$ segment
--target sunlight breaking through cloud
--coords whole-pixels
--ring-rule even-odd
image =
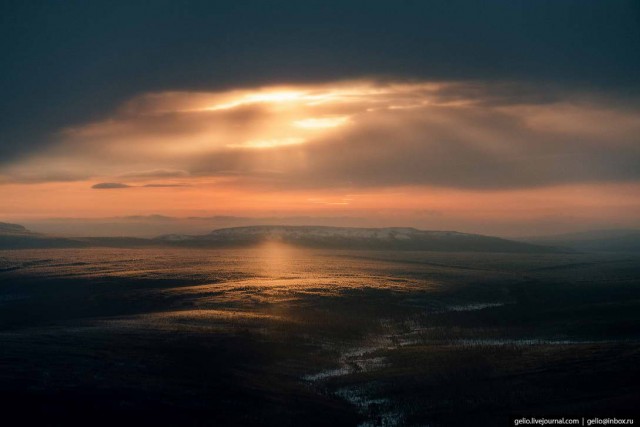
[[[45,206],[52,188],[66,188],[76,210],[97,206],[97,192],[110,211],[121,203],[127,206],[145,203],[140,212],[164,212],[168,202],[158,196],[164,192],[183,199],[170,205],[188,212],[220,206],[239,214],[244,208],[254,212],[269,206],[275,213],[333,209],[339,213],[351,208],[356,215],[378,214],[392,208],[418,212],[437,210],[460,216],[481,216],[475,203],[482,198],[503,207],[492,214],[497,218],[521,215],[509,208],[511,200],[531,200],[526,209],[539,217],[567,213],[563,200],[576,200],[582,193],[566,192],[574,188],[596,197],[599,205],[591,207],[592,216],[613,215],[623,221],[639,208],[622,198],[603,197],[602,190],[612,195],[628,194],[640,180],[640,152],[636,149],[640,123],[637,107],[595,94],[509,83],[452,82],[404,82],[361,80],[299,85],[283,85],[212,92],[164,92],[143,94],[130,100],[104,119],[61,129],[46,149],[0,168],[0,190],[17,206]],[[85,201],[73,198],[78,188],[128,188],[124,191],[93,192]],[[36,201],[23,199],[22,184],[41,189],[43,196]],[[554,196],[555,209],[536,195],[543,193]],[[345,194],[379,195],[352,200]],[[579,204],[573,203],[574,215],[583,215]]]

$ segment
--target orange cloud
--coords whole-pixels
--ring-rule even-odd
[[[396,214],[419,219],[419,212],[439,212],[463,222],[498,220],[528,221],[569,212],[587,221],[596,221],[598,215],[630,222],[629,212],[637,212],[637,206],[625,199],[640,179],[640,153],[636,142],[640,131],[640,115],[632,106],[622,106],[598,96],[549,90],[543,94],[522,85],[449,82],[381,82],[364,80],[311,85],[279,86],[217,92],[169,92],[145,94],[132,99],[104,120],[61,129],[48,149],[0,168],[0,196],[12,203],[1,208],[0,215],[107,215],[160,212],[190,215],[200,213],[302,213],[325,212],[378,215]],[[90,188],[121,188],[127,191],[96,191]]]

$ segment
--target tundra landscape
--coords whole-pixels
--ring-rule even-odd
[[[85,425],[89,417],[94,425],[112,425],[121,421],[159,425],[361,425],[368,426],[431,425],[504,425],[511,414],[629,413],[639,395],[640,339],[640,254],[613,252],[588,253],[473,236],[471,250],[450,249],[460,237],[454,233],[435,233],[441,246],[429,250],[396,249],[407,235],[427,233],[409,230],[333,229],[306,227],[254,227],[218,231],[212,235],[243,240],[223,247],[186,247],[189,238],[163,237],[154,241],[179,246],[53,248],[0,251],[0,367],[0,387],[5,414],[36,424]],[[369,242],[376,236],[374,249],[351,249]],[[318,248],[318,234],[331,249]],[[499,241],[501,251],[487,250],[479,242],[492,248]]]
[[[640,0],[1,0],[0,15],[0,427],[313,427],[442,427],[607,426],[640,424]]]

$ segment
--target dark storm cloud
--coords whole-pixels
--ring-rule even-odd
[[[320,81],[374,75],[398,78],[540,82],[611,92],[618,97],[636,98],[640,79],[640,7],[637,1],[456,1],[438,2],[416,1],[154,1],[121,1],[91,1],[41,2],[3,1],[0,7],[0,44],[3,54],[0,108],[0,162],[10,162],[18,155],[31,153],[50,141],[51,133],[63,127],[98,119],[135,94],[167,90],[208,90],[285,82]]]

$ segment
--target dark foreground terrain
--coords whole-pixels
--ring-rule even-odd
[[[640,254],[512,254],[301,250],[271,243],[256,249],[56,249],[0,251],[0,407],[4,420],[19,420],[18,425],[100,426],[337,425],[506,425],[509,414],[616,415],[634,411],[640,391]]]

